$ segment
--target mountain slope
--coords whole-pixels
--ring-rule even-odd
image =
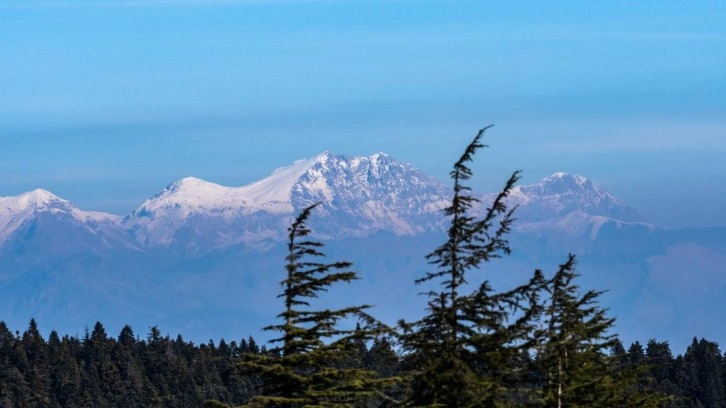
[[[138,247],[119,225],[120,217],[106,213],[82,211],[68,201],[58,197],[45,190],[38,189],[18,196],[0,198],[0,253],[5,255],[15,253],[25,257],[48,258],[63,258],[79,252],[98,253],[108,249],[129,249]]]
[[[310,204],[321,202],[322,221],[314,225],[317,234],[330,238],[341,238],[349,236],[363,236],[380,231],[388,231],[398,235],[415,234],[440,228],[440,211],[447,203],[451,190],[407,164],[400,163],[381,152],[365,158],[335,155],[326,152],[312,159],[298,161],[290,166],[279,169],[263,180],[241,187],[225,187],[193,178],[186,178],[167,186],[165,190],[144,202],[122,222],[123,227],[131,231],[142,244],[153,246],[172,246],[182,243],[193,253],[239,244],[282,239],[293,215]]]
[[[17,231],[30,222],[44,215],[50,215],[57,218],[64,218],[83,226],[90,231],[97,231],[105,225],[112,225],[119,221],[120,217],[106,213],[82,211],[66,200],[60,198],[45,190],[37,189],[20,195],[11,197],[0,197],[0,245],[6,241]]]
[[[638,211],[584,177],[561,172],[557,172],[531,185],[517,186],[513,189],[510,202],[519,206],[517,213],[518,219],[524,222],[536,222],[565,216],[574,212],[580,212],[592,215],[605,217],[625,222],[641,222],[645,221]]]

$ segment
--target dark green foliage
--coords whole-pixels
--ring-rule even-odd
[[[82,340],[67,336],[61,338],[53,331],[46,342],[40,334],[36,322],[32,320],[27,330],[20,335],[15,335],[0,321],[0,407],[145,407],[199,407],[207,399],[222,399],[240,405],[259,393],[255,377],[243,375],[237,368],[240,361],[237,346],[215,347],[184,342],[180,336],[175,340],[161,334],[158,328],[152,327],[146,341],[137,340],[131,328],[127,326],[122,329],[117,340],[108,336],[102,324],[98,323]]]
[[[129,326],[124,327],[116,339],[106,337],[108,347],[99,348],[92,341],[101,340],[103,331],[94,329],[84,340],[51,332],[46,341],[31,342],[38,326],[15,335],[0,321],[0,407],[78,407],[101,406],[136,407],[199,407],[206,402],[208,407],[225,407],[220,403],[213,404],[212,399],[222,399],[232,405],[244,404],[261,391],[258,377],[238,371],[242,343],[249,344],[249,338],[223,345],[222,341],[212,348],[210,343],[196,345],[185,341],[179,336],[173,339],[161,334],[157,327],[148,334],[157,346],[151,346],[147,339],[138,340]],[[650,340],[647,348],[632,346],[628,349],[640,356],[638,365],[613,366],[613,381],[625,381],[619,375],[633,385],[631,373],[635,372],[647,391],[673,394],[673,402],[664,401],[663,407],[726,407],[726,403],[719,394],[726,379],[723,369],[724,361],[716,343],[701,338],[688,348],[687,355],[672,357],[667,350],[667,343]],[[389,338],[381,337],[373,340],[364,352],[357,353],[357,359],[346,360],[345,364],[352,367],[362,367],[376,372],[381,379],[400,375],[403,363],[412,368],[410,353],[402,363]],[[510,399],[505,406],[536,406],[521,396],[535,392],[541,384],[532,370],[521,377],[519,399]],[[48,387],[34,390],[26,378],[33,373],[28,355],[47,355],[45,366],[35,368],[48,373]],[[85,361],[93,354],[96,361],[110,361],[113,367],[105,369],[120,374],[121,382],[113,380],[110,384],[102,384],[104,378]],[[400,384],[389,391],[392,395],[368,398],[354,406],[359,407],[392,407],[391,397],[400,398],[404,390]],[[616,344],[611,355],[625,362],[630,354]],[[621,407],[648,406],[644,403],[635,403]],[[112,397],[98,390],[111,389]],[[528,367],[527,361],[520,361],[517,366]],[[25,344],[35,350],[26,353]],[[721,364],[717,370],[714,364]]]
[[[682,392],[682,396],[685,401],[689,401],[688,407],[726,407],[726,396],[724,388],[724,357],[720,352],[718,344],[704,339],[698,340],[695,337],[682,358],[677,362],[678,380]]]
[[[675,361],[668,342],[659,342],[654,339],[650,339],[647,344],[646,349],[646,361],[644,375],[640,376],[639,383],[640,387],[647,390],[656,391],[673,396],[679,395],[680,391],[674,381],[675,375]]]
[[[541,403],[544,407],[593,407],[598,406],[605,407],[614,406],[610,398],[613,393],[612,380],[609,376],[609,357],[607,353],[616,344],[614,336],[608,333],[615,320],[607,317],[604,310],[598,307],[596,301],[601,292],[589,291],[580,295],[579,288],[574,281],[577,275],[574,271],[574,256],[570,255],[568,261],[560,267],[549,285],[550,301],[546,309],[545,322],[546,326],[544,342],[537,356],[537,365],[541,367],[545,378]]]
[[[350,363],[365,357],[365,343],[386,331],[385,327],[366,313],[367,305],[318,310],[311,306],[311,300],[337,283],[348,282],[358,279],[356,273],[348,269],[352,266],[349,262],[322,263],[318,260],[325,256],[321,251],[323,244],[308,238],[310,231],[305,222],[317,204],[304,209],[289,229],[288,251],[286,268],[287,276],[282,282],[283,292],[279,297],[283,299],[284,309],[278,316],[282,322],[264,329],[279,332],[281,336],[272,340],[277,346],[268,352],[255,355],[246,355],[242,366],[249,372],[261,376],[264,384],[262,394],[253,398],[247,406],[260,407],[287,407],[348,406],[365,403],[368,399],[385,397],[381,390],[394,384],[395,378],[383,378],[363,365]],[[365,326],[347,330],[341,326],[352,319],[358,320]]]
[[[516,377],[520,362],[526,360],[527,334],[538,312],[537,289],[543,282],[542,274],[537,273],[529,284],[504,293],[495,293],[486,281],[473,291],[468,285],[467,274],[480,268],[484,262],[509,254],[510,250],[506,235],[510,231],[514,208],[506,207],[505,200],[519,178],[519,172],[514,173],[481,218],[474,217],[471,212],[479,202],[464,183],[473,175],[468,166],[477,150],[485,146],[480,141],[487,128],[480,130],[456,163],[451,173],[454,184],[454,197],[444,213],[450,218],[447,241],[427,256],[429,263],[437,267],[436,271],[427,273],[415,283],[433,281],[439,284],[439,289],[430,291],[427,312],[422,320],[412,323],[401,322],[403,348],[408,352],[407,361],[411,378],[406,404],[411,406],[450,407],[480,407],[505,405],[519,392]]]
[[[547,286],[550,297],[545,313],[543,342],[538,351],[536,365],[543,374],[542,392],[537,405],[544,407],[654,407],[662,405],[667,400],[658,393],[639,382],[644,371],[642,349],[639,344],[631,347],[630,359],[626,356],[622,345],[611,332],[615,320],[606,315],[606,310],[598,306],[598,298],[603,292],[589,290],[581,293],[575,281],[579,275],[575,273],[575,257],[571,254],[566,263],[562,264]]]
[[[643,364],[646,360],[645,352],[643,347],[639,341],[634,341],[631,345],[628,350],[627,358],[628,362],[631,366],[637,366]]]

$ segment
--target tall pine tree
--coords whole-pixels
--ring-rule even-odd
[[[480,130],[456,163],[450,174],[454,182],[452,203],[444,211],[451,221],[446,242],[427,256],[429,263],[437,267],[436,271],[428,273],[415,282],[419,284],[431,281],[439,283],[439,290],[430,290],[427,313],[421,320],[413,323],[401,322],[403,348],[409,353],[407,357],[408,365],[412,367],[410,387],[405,403],[410,406],[443,407],[484,407],[505,404],[511,392],[508,385],[515,361],[523,353],[526,333],[536,309],[536,291],[530,288],[542,282],[542,275],[537,273],[529,284],[505,293],[494,293],[487,280],[476,290],[470,290],[467,279],[468,273],[481,267],[483,263],[510,253],[509,244],[505,235],[510,231],[514,209],[507,206],[505,201],[520,176],[515,171],[480,219],[471,214],[479,202],[465,183],[474,174],[468,166],[477,150],[485,146],[480,141],[487,128]]]
[[[263,393],[253,398],[247,406],[254,407],[348,407],[372,397],[385,397],[381,391],[395,382],[394,378],[379,378],[374,371],[356,367],[346,367],[345,361],[360,349],[360,344],[384,333],[387,329],[367,313],[368,305],[354,306],[337,309],[314,310],[310,301],[339,282],[349,282],[358,279],[357,274],[349,269],[352,265],[348,262],[323,263],[318,260],[325,256],[321,251],[323,244],[308,237],[311,231],[305,224],[316,204],[303,210],[289,229],[288,250],[286,268],[287,276],[281,283],[284,289],[279,296],[284,301],[284,311],[278,315],[281,323],[264,328],[281,334],[271,342],[278,345],[265,354],[248,355],[243,365],[248,371],[261,374],[264,382]],[[356,318],[363,325],[354,329],[343,328],[342,323]]]
[[[568,259],[549,282],[548,288],[550,297],[545,313],[543,342],[539,351],[536,364],[540,367],[544,380],[538,405],[544,407],[603,407],[656,407],[668,400],[660,395],[640,388],[638,384],[640,366],[623,367],[623,359],[609,353],[613,348],[622,347],[612,331],[615,319],[607,316],[606,310],[598,306],[598,298],[604,292],[591,290],[581,293],[575,281],[579,275],[575,272],[575,255],[569,255]]]

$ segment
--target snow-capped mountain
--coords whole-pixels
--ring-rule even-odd
[[[190,177],[177,181],[143,203],[121,223],[145,246],[180,246],[179,250],[186,253],[198,253],[239,244],[250,244],[283,239],[294,214],[312,203],[322,202],[321,210],[312,221],[316,235],[325,238],[363,237],[383,231],[399,235],[414,235],[443,230],[445,222],[441,210],[448,204],[453,193],[451,188],[413,168],[380,152],[364,158],[325,153],[276,170],[267,178],[242,187],[227,187]],[[556,173],[535,184],[515,187],[508,202],[518,205],[518,230],[522,232],[556,230],[576,239],[583,235],[593,240],[605,223],[639,223],[643,220],[636,210],[581,176]],[[481,195],[481,212],[493,199],[494,193]]]
[[[440,210],[445,207],[451,194],[450,189],[407,164],[401,163],[380,152],[368,157],[355,157],[331,154],[326,152],[311,159],[297,161],[292,165],[275,170],[269,177],[243,187],[227,187],[190,177],[171,184],[158,194],[142,203],[132,214],[123,220],[122,225],[146,245],[170,245],[183,242],[201,250],[262,241],[266,239],[278,240],[283,238],[294,214],[310,204],[321,202],[320,222],[316,223],[315,230],[318,235],[330,238],[368,235],[380,231],[387,231],[399,235],[410,235],[440,229]]]
[[[562,217],[575,212],[579,212],[595,216],[600,216],[626,222],[645,222],[644,218],[633,208],[626,203],[596,185],[584,177],[561,172],[557,172],[533,185],[518,186],[513,189],[510,202],[519,206],[517,213],[518,219],[524,222],[537,222]]]
[[[337,155],[326,152],[278,169],[262,180],[240,187],[228,187],[189,176],[169,185],[161,192],[146,200],[124,219],[108,214],[83,211],[46,190],[37,190],[14,197],[0,198],[0,246],[12,237],[23,237],[22,231],[36,231],[39,219],[41,227],[62,232],[43,234],[44,239],[56,239],[54,246],[71,246],[83,243],[90,247],[107,246],[122,246],[155,248],[179,255],[197,255],[238,245],[264,247],[285,238],[287,228],[296,213],[312,203],[323,203],[310,223],[317,236],[326,239],[364,237],[380,232],[411,236],[444,231],[446,221],[441,210],[447,206],[453,194],[451,188],[417,170],[409,164],[399,162],[382,152],[364,157]],[[571,247],[581,250],[597,238],[604,225],[620,228],[633,226],[653,230],[634,209],[585,178],[557,172],[535,184],[515,187],[508,201],[518,206],[516,232],[537,237],[555,234],[562,241],[575,242]],[[480,213],[493,200],[495,193],[480,195]],[[81,229],[86,239],[66,240],[60,237],[77,234],[69,229]]]
[[[15,231],[32,221],[44,215],[50,215],[57,218],[65,218],[76,222],[93,231],[104,225],[117,223],[121,217],[105,213],[82,211],[66,200],[62,199],[43,189],[37,189],[17,196],[5,197],[0,197],[0,244],[4,243]]]
[[[80,210],[68,201],[42,190],[0,199],[0,297],[10,305],[0,319],[20,328],[33,316],[63,332],[77,332],[99,320],[107,324],[131,324],[142,330],[152,324],[200,340],[249,334],[272,319],[284,256],[284,238],[292,218],[303,208],[318,201],[322,203],[308,222],[316,235],[325,240],[330,258],[352,260],[364,277],[355,288],[338,295],[340,300],[364,295],[363,302],[380,306],[379,316],[391,322],[420,310],[413,280],[430,267],[423,257],[444,240],[447,222],[441,210],[450,203],[452,188],[380,152],[363,158],[324,153],[274,171],[269,177],[242,187],[228,187],[191,177],[174,182],[124,217]],[[485,276],[497,284],[517,283],[513,270],[554,269],[568,252],[577,253],[587,288],[610,289],[608,304],[621,316],[630,316],[633,307],[674,310],[669,318],[689,310],[687,292],[676,296],[661,291],[665,287],[689,287],[689,276],[707,275],[715,283],[723,274],[726,240],[725,229],[669,231],[648,224],[636,210],[582,176],[555,173],[532,185],[516,186],[507,202],[518,206],[511,238],[513,253],[497,267],[508,272]],[[651,333],[665,323],[655,320],[646,329],[642,320],[626,317],[621,319],[626,334]],[[722,305],[723,285],[715,286],[706,302]],[[495,195],[481,193],[476,211],[484,211]],[[723,317],[708,327],[726,327]],[[688,337],[711,332],[687,332]],[[642,296],[649,296],[649,305],[643,305]]]
[[[647,223],[637,210],[598,186],[583,176],[557,172],[531,185],[515,186],[507,203],[517,206],[516,215],[517,221],[514,228],[517,233],[549,238],[557,241],[559,247],[566,246],[570,251],[581,252],[586,250],[603,230],[614,229],[635,231],[639,234],[652,232],[656,229],[654,225]],[[484,202],[492,201],[494,194],[485,194]]]
[[[121,217],[101,212],[90,212],[81,210],[69,202],[45,190],[38,189],[21,195],[0,198],[0,253],[19,253],[26,257],[42,258],[63,257],[82,252],[96,253],[107,248],[129,248],[137,246],[119,226]]]

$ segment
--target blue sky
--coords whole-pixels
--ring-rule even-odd
[[[4,0],[0,5],[0,194],[5,197],[42,186],[86,209],[124,214],[172,181],[191,175],[227,185],[242,185],[265,176],[275,168],[326,150],[355,155],[383,151],[444,181],[454,159],[480,126],[495,123],[486,141],[493,147],[476,158],[477,190],[495,190],[513,169],[523,169],[526,184],[559,170],[583,175],[634,205],[655,224],[674,227],[726,225],[726,79],[726,2],[613,1],[609,2],[409,1],[364,1]]]

